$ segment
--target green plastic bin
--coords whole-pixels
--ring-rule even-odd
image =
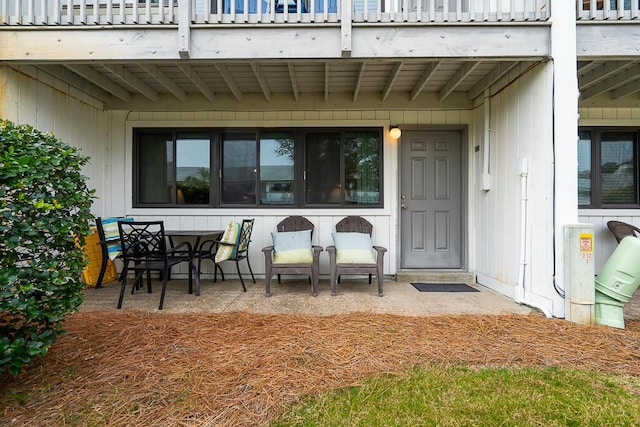
[[[610,257],[603,266],[595,281],[595,289],[611,298],[624,303],[628,302],[640,284],[640,239],[633,237],[625,237],[618,245]]]
[[[595,313],[595,323],[599,325],[605,325],[621,329],[625,329],[625,326],[623,312],[623,303],[612,298],[596,290],[595,293],[595,305],[594,309]]]

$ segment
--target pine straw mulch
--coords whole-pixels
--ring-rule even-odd
[[[31,367],[17,378],[0,380],[0,424],[5,425],[224,425],[263,425],[274,419],[283,408],[306,395],[359,383],[363,378],[382,373],[398,373],[412,366],[438,364],[467,364],[471,366],[546,366],[569,367],[595,371],[640,375],[640,321],[627,322],[627,330],[621,330],[604,326],[579,326],[563,320],[545,318],[540,315],[449,316],[417,317],[361,313],[321,317],[298,315],[263,315],[243,313],[207,314],[178,314],[122,311],[76,313],[68,317],[65,326],[69,333],[60,337],[45,359]]]

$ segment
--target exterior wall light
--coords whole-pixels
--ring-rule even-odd
[[[390,128],[389,133],[390,137],[396,140],[400,138],[401,134],[401,129],[395,125],[392,125]]]

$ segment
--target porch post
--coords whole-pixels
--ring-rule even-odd
[[[190,55],[190,25],[193,11],[192,8],[192,0],[178,0],[178,9],[179,13],[178,24],[178,54],[181,59],[189,59]]]
[[[578,222],[577,175],[578,108],[579,93],[577,74],[576,25],[576,12],[575,3],[570,1],[553,2],[551,14],[551,53],[553,61],[553,136],[555,165],[554,166],[554,207],[555,281],[558,288],[566,291],[565,270],[570,265],[565,258],[564,225]],[[552,295],[553,307],[552,314],[556,317],[565,317],[565,309],[563,297],[554,290]]]
[[[341,24],[340,28],[341,30],[341,52],[343,58],[347,58],[351,57],[352,45],[352,12],[353,8],[351,0],[343,0],[341,3],[340,13],[341,12],[340,20]]]

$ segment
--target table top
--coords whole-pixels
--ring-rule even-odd
[[[179,236],[188,237],[190,236],[195,237],[199,236],[201,237],[214,235],[217,236],[223,234],[225,230],[165,230],[165,234],[169,236]]]

